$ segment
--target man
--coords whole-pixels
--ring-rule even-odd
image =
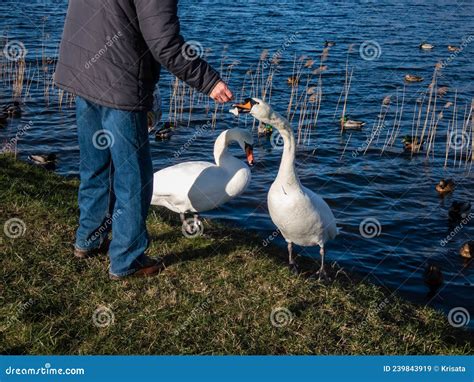
[[[63,34],[55,77],[55,82],[58,87],[76,95],[76,113],[80,152],[80,172],[81,184],[79,190],[80,219],[76,239],[74,254],[81,259],[109,251],[110,261],[110,278],[120,279],[130,276],[150,276],[160,272],[161,265],[144,254],[150,242],[145,225],[152,194],[153,169],[149,148],[147,124],[147,111],[151,109],[153,101],[153,92],[162,66],[194,88],[221,103],[232,99],[232,94],[217,72],[196,54],[180,35],[180,27],[177,15],[177,0],[104,0],[98,1],[70,0]],[[112,232],[112,242],[107,238],[111,226]]]

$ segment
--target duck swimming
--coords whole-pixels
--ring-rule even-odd
[[[336,42],[332,41],[330,41],[326,40],[324,44],[324,47],[332,47],[336,45]]]
[[[55,162],[56,162],[57,158],[56,154],[52,153],[48,154],[33,154],[28,157],[30,160],[36,164],[41,165],[49,164]]]
[[[461,247],[459,253],[461,257],[468,259],[472,259],[474,256],[474,240],[470,240],[472,241],[465,242]]]
[[[4,106],[2,110],[4,112],[1,114],[5,114],[10,118],[17,118],[21,117],[22,112],[20,104],[17,100],[13,102]]]
[[[345,116],[343,117],[345,118],[341,118],[341,126],[346,129],[361,129],[365,124],[365,122],[356,120],[349,119],[349,117]]]
[[[320,246],[321,266],[317,274],[320,278],[327,279],[324,262],[326,251],[326,243],[336,237],[339,232],[334,215],[326,202],[318,194],[302,185],[296,172],[295,165],[296,144],[293,131],[288,120],[284,118],[270,107],[266,102],[257,98],[248,98],[242,103],[234,105],[233,114],[248,113],[261,122],[269,124],[277,129],[283,140],[283,153],[278,173],[268,193],[267,199],[270,216],[273,222],[277,227],[288,244],[289,265],[292,272],[297,273],[298,269],[293,254],[293,244],[304,246]]]
[[[404,78],[406,82],[421,82],[425,79],[423,77],[415,75],[410,74],[406,74]]]
[[[273,127],[271,125],[267,124],[261,123],[258,127],[257,133],[259,137],[266,136],[271,136],[273,131]]]
[[[460,48],[457,46],[452,45],[448,45],[447,49],[449,49],[447,50],[451,52],[455,52],[459,51]]]
[[[407,152],[418,152],[423,150],[423,146],[425,142],[424,138],[422,142],[420,138],[407,135],[402,138],[402,142],[404,145],[404,150]]]
[[[165,122],[160,129],[157,130],[155,134],[155,139],[158,140],[165,140],[170,139],[173,134],[173,130],[175,127],[174,123],[170,122]]]
[[[35,154],[29,155],[28,159],[34,164],[38,166],[42,167],[47,170],[53,170],[56,168],[57,160],[57,155],[53,153],[49,153],[51,154]]]
[[[451,221],[458,221],[467,217],[471,209],[471,203],[467,202],[453,201],[450,208],[448,213],[450,222]]]
[[[434,45],[426,42],[422,42],[419,46],[420,49],[425,50],[430,50],[434,48]]]
[[[184,228],[188,231],[188,224],[185,218],[185,213],[194,213],[194,222],[196,222],[198,213],[214,209],[243,193],[249,184],[251,177],[251,172],[248,166],[239,159],[233,156],[228,149],[229,145],[234,142],[239,144],[246,154],[249,165],[253,165],[253,138],[251,133],[245,129],[233,128],[222,132],[215,141],[214,148],[215,163],[202,161],[192,161],[184,162],[162,169],[154,174],[152,199],[151,204],[165,207],[179,214]]]
[[[454,191],[455,186],[455,182],[451,179],[442,179],[435,187],[436,191],[442,196],[443,196]]]

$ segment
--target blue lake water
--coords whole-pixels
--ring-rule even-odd
[[[470,172],[450,155],[445,169],[445,146],[448,123],[452,124],[454,106],[446,107],[438,126],[434,153],[428,160],[424,153],[414,157],[402,153],[401,136],[411,133],[415,104],[426,90],[437,62],[444,63],[437,85],[449,87],[447,94],[437,100],[437,114],[447,103],[457,101],[459,130],[474,95],[474,5],[472,1],[306,1],[200,1],[182,0],[180,4],[182,31],[187,40],[195,40],[205,49],[212,49],[207,54],[208,60],[217,68],[234,63],[230,77],[230,86],[240,98],[243,80],[247,78],[243,96],[251,95],[247,70],[255,68],[263,49],[281,53],[281,61],[273,82],[271,105],[285,115],[291,89],[285,80],[292,74],[293,60],[303,55],[318,61],[326,39],[336,41],[324,63],[327,67],[322,76],[323,97],[317,125],[311,127],[310,139],[297,150],[297,169],[303,184],[322,195],[333,210],[344,233],[328,246],[328,260],[416,303],[429,304],[448,312],[453,308],[463,307],[470,312],[472,328],[474,316],[474,267],[464,262],[457,252],[464,241],[474,238],[474,222],[467,222],[444,246],[440,243],[456,228],[448,224],[447,213],[452,200],[473,201],[474,169]],[[24,132],[18,142],[19,157],[26,158],[29,153],[56,152],[59,158],[57,173],[77,176],[79,158],[74,110],[66,104],[59,108],[56,90],[51,90],[48,103],[44,94],[46,73],[40,69],[41,56],[56,58],[67,2],[60,0],[23,2],[3,0],[0,4],[0,31],[6,39],[20,41],[28,51],[26,58],[30,82],[22,117],[0,130],[0,143],[7,143],[20,131]],[[267,213],[266,194],[277,171],[281,152],[270,145],[269,139],[256,137],[255,153],[257,164],[253,169],[252,183],[244,195],[206,216],[225,220],[260,233],[263,242],[275,229]],[[159,142],[150,136],[155,170],[185,160],[212,160],[213,140],[224,129],[237,126],[252,128],[251,118],[237,120],[224,109],[217,116],[216,129],[195,136],[196,128],[207,124],[214,107],[207,111],[204,102],[194,108],[188,127],[186,122],[169,141]],[[347,108],[352,117],[367,122],[363,130],[342,134],[334,115],[344,80],[346,58],[353,73]],[[444,284],[435,295],[429,295],[423,280],[424,268],[428,262],[438,265],[444,273]],[[386,125],[364,155],[365,142],[381,110],[382,100],[390,94],[392,103],[387,110]],[[405,87],[405,97],[399,137],[381,155],[381,150],[395,118],[396,98],[400,101]],[[433,188],[440,178],[454,178],[457,184],[454,194],[441,199]],[[171,77],[164,72],[160,86],[163,98],[164,120],[168,117]],[[361,222],[367,219],[378,222],[379,234],[371,239],[360,234]],[[1,79],[0,95],[2,104],[11,98],[11,85],[4,75]],[[405,84],[402,78],[409,73],[425,77],[422,83]],[[319,259],[318,248],[297,248],[300,254]],[[430,51],[419,50],[421,41],[428,41],[436,46]],[[455,54],[446,50],[449,43],[463,48]],[[375,51],[361,51],[362,44],[369,44]],[[273,242],[282,245],[284,241],[278,236]],[[192,141],[177,157],[176,152]],[[243,154],[236,149],[235,154],[243,158]],[[293,121],[296,130],[298,115]]]

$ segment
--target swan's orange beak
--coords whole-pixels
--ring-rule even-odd
[[[252,165],[253,167],[254,163],[253,146],[246,143],[245,144],[245,150],[248,163],[251,167]]]
[[[253,105],[252,104],[251,99],[247,99],[242,103],[233,104],[233,107],[237,108],[238,112],[241,113],[248,113],[250,112]]]

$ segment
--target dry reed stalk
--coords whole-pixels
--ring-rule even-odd
[[[399,110],[399,102],[398,89],[397,87],[396,96],[396,107],[395,111],[394,120],[392,127],[392,128],[387,131],[386,138],[384,144],[382,148],[381,154],[382,156],[387,146],[391,141],[394,133],[396,129],[396,124],[398,116]]]
[[[186,95],[187,90],[187,86],[185,82],[181,81],[180,80],[181,90],[178,90],[179,111],[179,121],[182,121],[183,119],[184,110]]]
[[[291,86],[291,91],[290,98],[288,103],[287,112],[287,117],[289,120],[290,116],[290,111],[292,110],[292,106],[295,89],[294,90],[295,86]],[[293,77],[295,76],[296,66],[296,55],[295,55],[293,63],[292,76]]]
[[[348,66],[349,56],[350,50],[348,50],[346,58],[345,73],[345,80],[344,85],[339,96],[336,106],[333,118],[333,120],[335,120],[338,110],[339,106],[343,96],[343,94],[345,94],[346,87],[348,75]]]
[[[399,116],[397,124],[397,128],[394,135],[392,139],[391,146],[395,143],[401,129],[401,122],[404,109],[404,108],[406,89],[404,84],[402,96],[402,100],[400,110]]]
[[[191,118],[193,110],[194,105],[195,93],[196,93],[194,89],[194,88],[189,87],[189,107],[188,120],[187,127],[189,127],[190,126]]]
[[[462,143],[460,151],[460,155],[459,168],[461,167],[463,157],[463,153],[465,142],[468,136],[467,127],[468,127],[468,123],[470,116],[470,110],[468,115],[468,106],[466,103],[465,108],[465,110],[463,118],[462,131],[461,135],[462,141]],[[466,159],[467,157],[467,152],[466,154]]]
[[[449,142],[451,125],[451,121],[448,121],[448,124],[446,138],[445,158],[444,167],[446,169],[448,161],[449,153]]]
[[[465,161],[465,165],[464,167],[466,170],[469,160],[469,159],[473,154],[471,150],[471,147],[468,146],[471,139],[470,135],[472,135],[472,125],[469,132],[468,130],[469,126],[469,122],[471,118],[472,114],[472,103],[471,101],[471,106],[469,110],[469,113],[465,121],[465,131],[467,142]]]
[[[349,137],[345,145],[342,153],[339,160],[343,160],[342,159],[344,155],[346,150],[351,138],[352,134],[353,133],[350,133]]]
[[[301,142],[303,125],[304,125],[307,109],[307,100],[308,96],[307,92],[304,92],[304,102],[301,107],[300,109],[298,125],[297,130],[298,135],[297,144],[298,146]]]
[[[370,138],[369,142],[368,142],[363,154],[364,155],[365,155],[369,148],[375,137],[377,137],[377,139],[376,143],[378,143],[381,131],[384,125],[387,112],[388,112],[388,108],[383,102],[380,109],[379,115],[377,120],[374,124],[371,131]],[[374,132],[374,127],[375,129],[375,135]]]
[[[363,155],[365,155],[369,148],[374,138],[374,130],[376,126],[376,122],[374,122],[372,126],[370,134],[370,138],[364,150]]]
[[[38,71],[36,68],[31,76],[30,72],[31,74],[31,65],[30,63],[30,68],[28,72],[28,77],[27,81],[26,90],[24,97],[24,102],[26,102],[26,100],[30,95],[31,97],[31,88],[35,75]]]
[[[25,78],[25,76],[26,64],[24,59],[19,59],[17,63],[14,73],[13,80],[13,98],[16,99],[21,99]]]
[[[449,150],[451,147],[451,136],[454,132],[455,136],[457,133],[457,89],[455,92],[455,96],[453,110],[453,114],[451,126],[452,130],[449,137],[448,136],[448,140]],[[453,165],[455,168],[455,165],[457,157],[457,150],[455,145],[454,160],[454,165]]]
[[[420,143],[423,142],[424,137],[430,112],[431,106],[431,102],[433,97],[433,93],[435,88],[437,69],[436,71],[436,68],[433,74],[432,81],[430,85],[430,89],[428,102],[426,111],[426,115],[423,126],[420,139]],[[413,149],[418,153],[422,146],[422,144],[420,144],[417,149],[417,145],[413,145],[412,148]],[[417,134],[416,137],[418,136]]]
[[[353,74],[353,69],[351,69],[351,72],[348,78],[347,69],[346,71],[346,75],[344,89],[344,101],[342,113],[341,118],[341,134],[343,133],[344,127],[344,120],[346,115],[347,105],[348,95],[349,95],[352,78]]]
[[[416,128],[414,132],[413,130],[414,126],[412,126],[412,139],[417,139],[418,141],[418,133],[421,122],[421,118],[423,109],[424,100],[426,96],[426,94],[424,93],[420,103],[418,116],[416,124]],[[417,145],[412,145],[411,151],[411,155],[412,157],[415,151],[415,146]]]
[[[58,92],[58,96],[59,110],[63,109],[62,108],[62,104],[64,95],[64,91],[61,89],[59,89]]]
[[[432,148],[433,156],[433,160],[434,158],[434,148],[436,131],[437,125],[439,121],[443,116],[442,111],[439,115],[438,113],[438,118],[436,118],[436,113],[437,101],[436,90],[431,115],[431,119],[429,124],[428,135],[427,133],[428,139],[428,146],[426,150],[426,158],[429,158],[429,155]]]
[[[308,75],[304,89],[305,89],[305,91],[301,93],[301,94],[298,98],[298,94],[299,92],[297,89],[295,96],[296,100],[294,105],[292,113],[289,120],[290,120],[291,123],[297,113],[299,107],[300,108],[301,108],[302,102],[307,93],[306,89],[308,88],[309,83],[310,79],[309,75]],[[301,73],[299,76],[301,77]],[[301,109],[300,112],[301,114]]]
[[[474,99],[472,99],[471,102],[471,159],[468,173],[469,175],[474,161],[474,111],[473,113],[474,105]]]

